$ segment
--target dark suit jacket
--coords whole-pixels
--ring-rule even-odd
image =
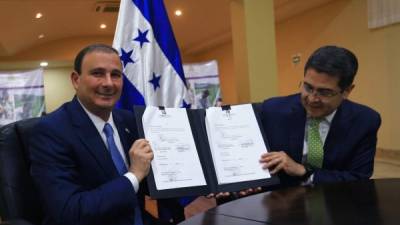
[[[324,145],[324,156],[322,168],[317,170],[314,174],[314,183],[321,183],[343,181],[362,179],[367,179],[372,175],[377,141],[377,132],[381,122],[379,114],[370,108],[345,99],[338,108],[334,117],[331,123],[330,129]],[[265,101],[262,105],[262,122],[271,151],[285,151],[292,159],[301,164],[304,140],[306,119],[306,112],[300,101],[300,94],[289,96],[272,98]],[[283,184],[297,184],[299,180],[281,173],[280,176]]]
[[[71,102],[66,103],[54,112],[49,114],[41,120],[35,129],[35,133],[31,139],[31,173],[42,197],[46,214],[45,224],[69,224],[73,225],[84,224],[109,224],[130,225],[134,224],[134,207],[143,202],[136,196],[133,186],[125,176],[119,176],[104,142],[93,124],[75,97]],[[127,111],[113,110],[113,117],[124,149],[129,160],[128,153],[130,147],[137,136],[133,114]]]

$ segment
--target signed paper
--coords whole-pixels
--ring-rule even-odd
[[[206,185],[206,183],[194,141],[186,111],[185,109],[179,108],[165,108],[165,110],[161,110],[157,107],[147,106],[142,118],[145,137],[149,141],[154,153],[154,159],[151,164],[157,189],[159,190]]]
[[[229,110],[224,110],[220,107],[211,107],[206,110],[206,128],[213,160],[218,180],[218,184],[223,184],[261,179],[270,178],[269,170],[264,170],[259,160],[261,155],[267,151],[252,107],[249,103],[243,105],[231,106]]]

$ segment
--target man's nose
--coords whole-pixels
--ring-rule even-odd
[[[314,102],[318,101],[322,101],[321,100],[320,96],[316,90],[311,91],[313,92],[308,93],[309,102],[310,101]]]
[[[104,77],[102,84],[105,86],[109,86],[113,84],[112,77],[111,79],[111,74],[107,73]]]

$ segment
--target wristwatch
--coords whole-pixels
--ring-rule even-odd
[[[311,165],[308,163],[306,163],[302,166],[304,166],[306,172],[305,173],[302,177],[301,175],[301,180],[304,181],[305,181],[315,172],[315,168]]]

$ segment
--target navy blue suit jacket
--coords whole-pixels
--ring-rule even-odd
[[[379,114],[370,108],[345,99],[338,108],[332,121],[328,135],[324,144],[324,155],[322,168],[315,171],[313,183],[322,183],[363,179],[367,179],[372,175],[377,141],[377,132],[381,124],[381,120]],[[300,94],[288,96],[272,98],[264,101],[262,105],[262,122],[271,151],[284,151],[296,162],[301,163],[304,140],[306,119],[306,112],[301,103]],[[289,185],[298,183],[300,180],[282,173],[280,175],[282,183]]]
[[[66,103],[54,112],[49,114],[41,120],[35,129],[35,133],[31,139],[31,173],[43,200],[46,215],[45,224],[68,224],[72,225],[85,224],[99,225],[103,224],[134,225],[134,207],[141,202],[136,195],[133,186],[127,178],[118,174],[106,146],[94,125],[75,97],[71,102]],[[128,160],[128,152],[133,141],[137,139],[137,133],[133,113],[120,110],[113,110],[113,118]]]

